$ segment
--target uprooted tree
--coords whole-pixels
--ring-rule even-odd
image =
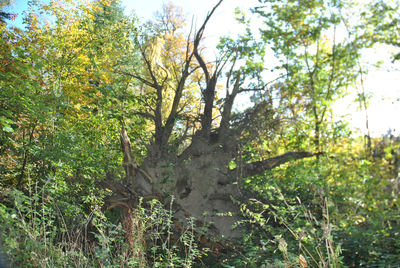
[[[272,127],[277,119],[269,97],[267,84],[260,79],[257,66],[251,68],[247,65],[238,66],[239,61],[251,62],[256,56],[257,51],[245,50],[251,43],[250,38],[243,37],[241,41],[234,42],[227,39],[220,50],[220,57],[212,63],[208,62],[202,54],[201,43],[206,26],[217,8],[222,0],[209,12],[200,28],[188,37],[180,53],[180,60],[176,55],[173,63],[161,60],[154,60],[154,42],[158,41],[157,37],[143,38],[136,36],[135,43],[140,53],[142,68],[125,70],[121,68],[117,71],[140,82],[149,92],[154,92],[154,105],[148,104],[147,110],[134,113],[150,120],[154,126],[152,139],[147,148],[147,156],[139,166],[133,159],[131,142],[126,129],[122,123],[120,137],[125,175],[122,180],[116,180],[111,173],[101,184],[111,190],[113,194],[107,201],[110,207],[120,206],[126,208],[133,208],[137,203],[140,196],[146,199],[158,198],[169,205],[171,196],[175,196],[175,218],[183,220],[189,216],[195,217],[200,223],[209,224],[210,234],[223,236],[227,238],[237,237],[239,232],[231,228],[241,217],[237,200],[244,200],[249,197],[242,187],[242,179],[256,175],[290,161],[313,156],[317,153],[301,151],[290,151],[281,155],[255,162],[238,164],[234,167],[228,168],[229,163],[236,160],[240,162],[241,147],[256,136],[261,124],[265,128]],[[190,116],[186,108],[188,84],[197,83],[200,88],[199,116]],[[240,94],[247,92],[261,92],[264,97],[243,112],[234,112],[234,102]],[[222,85],[225,85],[225,95],[222,99],[216,96]],[[176,30],[173,26],[164,25],[164,30],[171,34]],[[163,18],[168,20],[168,14]]]

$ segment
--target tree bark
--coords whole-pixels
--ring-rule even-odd
[[[272,169],[288,162],[309,157],[316,156],[320,155],[322,153],[314,153],[303,151],[291,151],[293,152],[288,152],[278,156],[264,160],[255,162],[249,163],[241,167],[241,173],[243,178],[253,176],[261,173],[267,170],[271,170]],[[234,170],[230,171],[233,173],[237,172],[235,168]]]

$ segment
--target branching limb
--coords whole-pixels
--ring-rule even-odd
[[[153,81],[154,86],[155,84],[154,88],[158,88],[159,86],[156,76],[153,71],[152,65],[150,60],[148,59],[146,54],[142,46],[138,44],[139,50],[146,65],[148,71]]]
[[[246,164],[242,167],[237,167],[241,169],[240,175],[244,178],[260,174],[266,170],[270,170],[283,164],[292,161],[305,158],[316,156],[322,154],[322,152],[315,153],[304,151],[292,151],[275,157],[260,161],[250,163]],[[234,173],[232,174],[237,174],[236,168],[230,172]]]
[[[206,82],[208,84],[210,80],[210,75],[208,71],[207,65],[205,63],[198,50],[201,39],[202,39],[205,28],[209,20],[215,11],[222,2],[224,0],[220,0],[208,14],[205,20],[200,28],[196,34],[194,42],[194,54],[201,67],[203,71],[205,76]]]
[[[181,78],[178,83],[176,90],[170,113],[168,117],[165,125],[164,138],[163,142],[167,142],[172,132],[178,112],[179,104],[183,95],[183,91],[185,86],[186,81],[190,75],[190,73],[189,69],[193,54],[189,55],[191,56],[187,56],[185,63],[184,68],[182,71]],[[188,51],[189,47],[187,47]]]
[[[219,129],[220,134],[220,138],[224,139],[224,137],[228,131],[228,130],[230,126],[229,122],[230,122],[233,104],[236,97],[239,91],[241,75],[240,71],[239,71],[236,77],[236,79],[231,94],[228,94],[228,90],[227,89],[227,94],[224,105],[223,109],[221,122],[220,125],[220,131]]]
[[[205,105],[204,106],[204,110],[202,118],[202,126],[203,136],[208,136],[211,130],[212,116],[212,111],[214,104],[215,91],[216,87],[217,80],[220,70],[216,69],[211,76],[210,73],[204,60],[201,56],[199,52],[199,45],[203,35],[206,26],[211,17],[215,11],[222,2],[224,0],[220,0],[214,7],[211,11],[207,16],[199,30],[197,32],[194,41],[194,45],[193,52],[205,76],[206,84],[206,88],[203,92],[203,97]]]

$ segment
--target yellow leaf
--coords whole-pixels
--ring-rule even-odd
[[[302,268],[303,266],[303,268],[307,267],[307,262],[305,258],[302,254],[299,255],[299,259],[298,261]]]

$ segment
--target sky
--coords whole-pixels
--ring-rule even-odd
[[[378,68],[372,68],[367,75],[364,76],[364,89],[367,96],[371,96],[369,100],[369,105],[367,111],[369,124],[371,135],[375,137],[387,134],[390,129],[393,134],[398,136],[400,132],[400,68],[399,63],[393,65],[392,58],[393,50],[385,46],[379,46],[375,49],[371,49],[365,54],[366,60],[371,59],[370,63],[382,58],[385,64]],[[348,89],[349,95],[338,101],[333,108],[338,116],[341,115],[346,116],[346,118],[354,129],[359,131],[365,135],[366,133],[366,119],[365,111],[360,109],[360,105],[353,100],[358,96],[356,95],[363,90],[359,82],[356,87],[352,87]]]
[[[126,7],[126,10],[135,10],[136,15],[143,20],[153,19],[155,13],[161,10],[161,7],[165,4],[170,2],[177,6],[182,8],[189,21],[194,20],[195,26],[200,26],[207,14],[218,2],[217,0],[203,0],[199,1],[191,0],[148,0],[152,3],[146,4],[140,0],[122,0],[122,5]],[[255,6],[259,2],[256,0],[224,0],[211,18],[206,28],[204,35],[206,39],[206,45],[211,46],[217,44],[220,35],[235,34],[240,27],[238,23],[235,22],[234,11],[236,7],[247,10],[251,6]]]
[[[364,88],[365,92],[373,96],[370,100],[368,112],[370,131],[373,136],[379,136],[385,134],[391,128],[397,136],[400,132],[400,84],[399,69],[388,71],[386,67],[381,69],[371,71],[364,77]],[[250,7],[258,4],[258,0],[225,0],[218,9],[210,21],[205,31],[205,40],[206,48],[213,49],[217,43],[220,36],[230,34],[234,35],[240,27],[235,21],[233,14],[236,6],[246,10]],[[354,130],[365,133],[365,111],[360,111],[359,106],[353,100],[360,91],[360,87],[349,88],[350,94],[336,103],[333,107],[335,118],[339,119],[343,115]],[[173,4],[181,7],[189,20],[194,20],[196,26],[200,25],[207,14],[218,1],[216,0],[203,0],[199,1],[191,0],[171,0]],[[142,21],[151,20],[157,11],[160,11],[163,4],[168,3],[166,0],[122,0],[121,3],[126,9],[126,14],[133,10]],[[380,48],[367,52],[366,57],[374,60],[378,58],[382,58],[390,65],[390,55],[388,48]],[[9,9],[11,12],[20,13],[27,8],[27,0],[15,0],[13,6]],[[23,16],[19,15],[16,21],[11,23],[15,25],[21,25]]]

